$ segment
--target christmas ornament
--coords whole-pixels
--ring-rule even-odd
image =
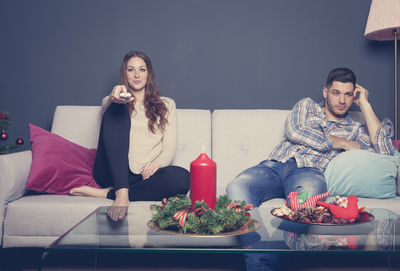
[[[0,107],[0,132],[1,130],[0,137],[0,155],[7,154],[15,150],[21,145],[23,144],[23,140],[21,139],[17,139],[16,144],[2,144],[2,142],[7,140],[9,137],[7,133],[5,132],[7,131],[9,126],[12,124],[9,120],[9,113],[4,111],[1,111],[1,104]],[[1,96],[0,99],[1,101]]]
[[[0,112],[0,119],[4,120],[8,120],[9,118],[7,114],[3,112]]]
[[[6,132],[2,132],[0,135],[0,140],[3,141],[7,140],[8,138],[8,134]]]
[[[24,144],[24,140],[22,138],[18,138],[16,141],[16,144],[19,145],[23,145]]]
[[[348,207],[344,208],[338,205],[319,201],[316,201],[317,205],[322,206],[329,209],[333,216],[337,218],[350,219],[356,219],[360,211],[357,204],[358,200],[358,198],[357,197],[352,195],[347,198],[347,206]]]
[[[308,192],[303,190],[304,191],[296,192],[291,192],[288,197],[287,200],[286,205],[294,211],[307,207],[315,207],[317,201],[328,196],[330,192],[325,192],[325,193],[314,196],[310,198],[306,198],[308,197]]]

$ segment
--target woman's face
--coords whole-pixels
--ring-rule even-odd
[[[139,91],[145,89],[145,88],[147,81],[148,76],[148,72],[146,64],[142,58],[138,57],[131,57],[127,63],[127,65],[126,76],[130,87],[135,91]]]

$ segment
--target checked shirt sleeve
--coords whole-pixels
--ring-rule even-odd
[[[324,119],[320,115],[319,117],[317,113],[319,106],[315,102],[308,98],[306,98],[299,101],[294,107],[291,113],[288,117],[285,124],[285,134],[288,140],[296,144],[304,145],[305,146],[318,151],[327,151],[332,149],[333,143],[329,136],[325,134],[324,127],[322,127],[321,123],[326,123]]]
[[[375,135],[374,142],[371,143],[369,136],[364,127],[360,127],[358,135],[357,140],[363,147],[363,149],[369,150],[381,154],[389,155],[393,155],[395,149],[392,143],[391,138],[393,135],[393,125],[391,121],[386,117],[381,123],[377,130]]]

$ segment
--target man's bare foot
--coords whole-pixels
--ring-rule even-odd
[[[69,191],[70,195],[77,196],[83,196],[101,198],[106,198],[108,193],[112,188],[111,187],[105,188],[95,188],[88,186],[83,186],[75,188],[74,188]]]

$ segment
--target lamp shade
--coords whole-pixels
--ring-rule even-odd
[[[394,40],[393,30],[397,28],[397,32],[400,32],[400,0],[372,0],[365,32],[364,36],[368,39],[373,40],[378,40],[382,41],[387,40]]]

